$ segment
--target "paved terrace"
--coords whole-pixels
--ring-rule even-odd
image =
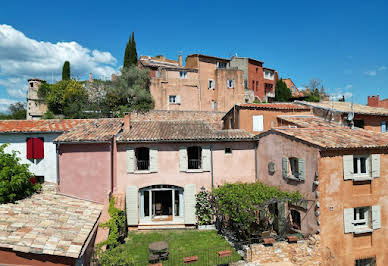
[[[95,203],[56,194],[52,185],[44,185],[43,191],[34,195],[30,198],[18,201],[16,204],[6,204],[0,205],[0,247],[7,248],[22,252],[30,253],[56,255],[75,258],[79,258],[83,251],[83,246],[87,240],[100,215],[103,206]]]

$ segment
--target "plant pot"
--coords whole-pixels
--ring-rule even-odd
[[[198,225],[198,230],[216,230],[216,228],[215,224],[211,224],[213,225]]]

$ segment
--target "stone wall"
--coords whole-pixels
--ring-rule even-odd
[[[283,241],[276,242],[271,246],[265,246],[262,244],[254,244],[250,246],[247,250],[245,254],[244,260],[247,262],[251,262],[260,264],[271,263],[292,263],[296,265],[324,265],[320,249],[320,239],[319,235],[314,235],[309,238],[305,240],[301,240],[296,243],[290,243]]]

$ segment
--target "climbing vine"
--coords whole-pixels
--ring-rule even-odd
[[[214,198],[211,192],[206,190],[203,187],[200,192],[196,194],[196,212],[197,220],[199,225],[207,225],[211,224],[214,220],[215,211],[214,204]]]

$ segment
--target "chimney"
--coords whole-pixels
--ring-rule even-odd
[[[379,95],[375,96],[368,96],[368,101],[367,105],[373,107],[378,107],[379,105]]]
[[[124,131],[129,131],[131,127],[131,114],[129,111],[128,113],[124,113]]]
[[[89,80],[87,81],[92,82],[93,81],[93,77],[92,73],[89,73]]]
[[[116,75],[114,74],[111,75],[111,80],[114,81],[116,80]]]
[[[183,60],[182,55],[178,55],[178,62],[179,66],[182,66],[183,64]]]

